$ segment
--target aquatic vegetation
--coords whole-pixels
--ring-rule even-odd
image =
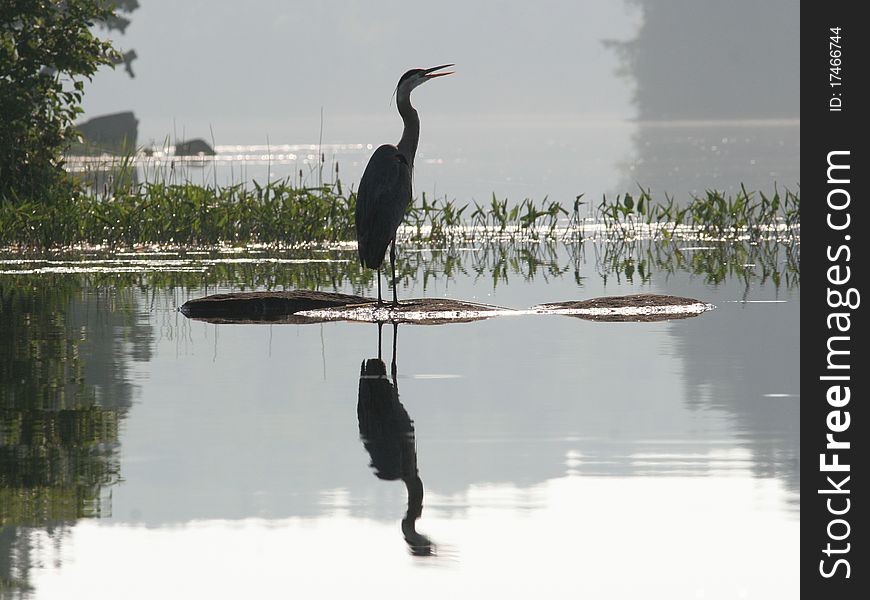
[[[424,192],[420,202],[411,206],[406,216],[404,230],[408,238],[414,241],[440,241],[452,239],[461,239],[472,241],[482,238],[522,238],[534,240],[554,237],[566,228],[560,221],[569,214],[558,201],[549,201],[546,196],[540,205],[527,197],[518,204],[510,205],[508,199],[498,199],[494,193],[489,205],[473,202],[474,208],[467,219],[462,218],[471,205],[458,205],[454,200],[436,199],[429,201]]]
[[[799,236],[800,216],[800,195],[787,190],[781,195],[777,188],[771,197],[762,192],[749,192],[741,185],[741,192],[731,198],[716,190],[708,190],[704,196],[694,197],[686,204],[678,204],[674,198],[666,195],[664,203],[653,201],[649,191],[641,188],[637,197],[627,193],[609,201],[605,196],[598,206],[598,213],[603,221],[607,235],[624,239],[650,237],[668,240],[688,234],[697,238],[708,239],[761,239]]]
[[[201,246],[264,244],[279,248],[295,248],[354,240],[355,193],[345,189],[337,177],[334,182],[305,186],[301,177],[259,183],[222,186],[206,184],[174,183],[171,175],[162,181],[136,183],[133,164],[121,160],[99,190],[78,189],[44,201],[0,202],[0,246],[44,251],[74,246],[122,248],[145,244]],[[713,191],[682,204],[667,195],[664,202],[655,202],[648,191],[641,189],[638,196],[628,193],[609,200],[606,196],[595,208],[578,196],[570,208],[546,198],[539,202],[527,198],[515,205],[494,195],[489,204],[462,204],[446,198],[431,199],[424,193],[409,209],[400,234],[405,241],[437,243],[500,239],[517,240],[563,239],[577,242],[587,238],[676,240],[681,239],[748,240],[799,239],[800,201],[798,193],[774,191],[773,195],[743,190],[735,198]]]

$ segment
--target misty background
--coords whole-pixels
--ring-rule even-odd
[[[341,163],[343,180],[356,182],[373,148],[399,139],[402,126],[391,95],[399,76],[408,69],[456,62],[456,75],[418,89],[413,98],[422,120],[420,159],[415,175],[417,190],[454,195],[464,201],[497,195],[573,201],[574,196],[630,191],[640,184],[656,193],[697,194],[711,187],[734,193],[743,185],[770,192],[774,185],[796,189],[799,183],[799,1],[717,3],[710,0],[545,2],[539,3],[477,2],[330,2],[318,4],[269,0],[242,5],[236,2],[144,0],[129,16],[131,22],[124,34],[112,33],[121,51],[136,50],[132,80],[122,68],[101,71],[87,88],[84,118],[132,109],[138,121],[140,146],[200,138],[217,145],[316,144],[326,147],[327,160]],[[298,172],[299,164],[258,166],[246,161],[244,179],[286,176]],[[333,144],[362,144],[359,150],[331,150]]]
[[[159,138],[175,127],[185,127],[198,136],[211,125],[236,143],[258,143],[268,134],[276,137],[317,136],[321,107],[327,119],[339,116],[378,116],[392,111],[389,97],[398,78],[406,69],[455,62],[458,75],[445,85],[431,86],[415,99],[429,111],[449,115],[579,115],[644,119],[797,117],[799,113],[799,2],[795,0],[720,2],[683,0],[609,2],[605,1],[520,3],[490,1],[471,3],[446,0],[437,4],[399,1],[310,3],[267,0],[246,4],[225,0],[174,2],[166,0],[144,0],[130,16],[131,25],[114,40],[124,50],[136,48],[135,78],[130,80],[122,69],[100,72],[85,97],[87,116],[131,108],[140,116],[143,136]],[[288,121],[310,122],[308,130],[289,129]]]

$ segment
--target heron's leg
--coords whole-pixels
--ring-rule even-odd
[[[377,277],[378,299],[378,304],[379,306],[383,304],[381,292],[381,280],[380,267],[378,267],[377,270]]]
[[[399,303],[397,297],[397,293],[396,289],[397,283],[395,269],[395,238],[391,241],[390,256],[392,274],[393,296],[394,296],[393,303],[394,306],[398,306]]]

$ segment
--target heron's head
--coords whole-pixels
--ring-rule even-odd
[[[398,83],[396,90],[397,98],[407,98],[412,90],[425,82],[435,78],[452,74],[454,72],[436,72],[449,67],[453,66],[453,64],[448,64],[426,69],[412,69],[403,74]]]

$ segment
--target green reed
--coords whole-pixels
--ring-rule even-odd
[[[761,192],[748,192],[742,184],[740,192],[734,196],[727,196],[717,190],[708,190],[704,196],[696,196],[686,205],[677,204],[672,196],[665,195],[665,202],[653,202],[649,190],[640,188],[638,196],[627,193],[610,200],[604,197],[596,210],[609,235],[624,239],[651,236],[667,240],[687,231],[699,238],[728,240],[741,239],[792,238],[799,234],[800,218],[800,195],[787,190],[782,195],[776,187],[771,197]]]
[[[81,186],[56,197],[31,200],[0,199],[0,246],[45,250],[75,246],[128,247],[144,244],[199,246],[266,244],[277,248],[294,247],[355,240],[355,192],[345,189],[336,174],[335,182],[307,185],[302,176],[260,183],[225,185],[179,182],[172,167],[159,181],[136,183],[133,161],[121,160],[101,183],[87,188]],[[543,239],[584,239],[588,226],[597,225],[608,239],[699,237],[713,239],[777,239],[799,235],[799,196],[789,191],[768,195],[743,189],[733,198],[713,190],[682,205],[666,194],[664,202],[654,202],[648,190],[640,189],[640,193],[604,197],[598,207],[591,208],[578,195],[570,208],[545,197],[540,203],[527,198],[515,205],[494,195],[488,204],[458,202],[444,198],[430,199],[425,193],[408,209],[402,236],[413,241],[436,243],[456,239],[475,241],[497,238],[538,240]]]

